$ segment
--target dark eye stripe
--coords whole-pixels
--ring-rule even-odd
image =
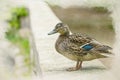
[[[62,26],[62,24],[58,24],[58,26]]]
[[[61,26],[59,23],[57,26]]]

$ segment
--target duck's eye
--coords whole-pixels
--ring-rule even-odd
[[[57,26],[58,27],[62,27],[64,25],[62,23],[58,23]]]

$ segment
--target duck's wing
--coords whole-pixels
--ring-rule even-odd
[[[88,51],[88,47],[89,49],[89,50],[93,48],[91,46],[87,47],[81,47],[91,42],[92,40],[93,39],[85,35],[79,33],[75,33],[71,35],[64,41],[64,43],[63,44],[65,48],[66,52],[75,54],[76,55],[82,55],[80,56],[85,55]]]
[[[66,47],[67,45],[67,50],[69,50],[69,51],[78,55],[84,55],[89,52],[97,54],[95,53],[106,53],[111,54],[111,52],[109,50],[113,49],[112,48],[108,46],[104,45],[101,44],[94,39],[88,36],[84,35],[77,33],[79,34],[74,34],[70,35],[66,42],[67,42]]]
[[[86,55],[87,51],[86,51],[82,48],[81,48],[77,45],[73,43],[65,42],[64,46],[65,44],[64,49],[65,47],[65,52],[79,56],[81,56]]]
[[[69,38],[70,42],[75,44],[79,46],[81,46],[91,42],[91,41],[94,39],[86,35],[79,33],[75,33],[69,36]]]

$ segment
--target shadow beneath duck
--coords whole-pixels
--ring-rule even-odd
[[[96,72],[108,70],[104,67],[100,66],[86,66],[88,67],[83,67],[82,69],[75,71],[78,72]],[[46,71],[49,72],[55,71],[56,73],[56,71],[61,72],[61,71],[70,72],[66,70],[68,68],[53,68],[55,69],[50,69]],[[74,71],[69,71],[72,72]]]
[[[90,72],[98,71],[96,72],[101,71],[108,70],[104,67],[100,66],[87,66],[89,67],[84,67],[80,70],[78,71],[86,71],[84,72],[92,71]]]

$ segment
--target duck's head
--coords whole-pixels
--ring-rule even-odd
[[[57,33],[60,33],[60,35],[69,35],[69,29],[67,25],[63,23],[58,23],[52,31],[47,34],[50,35]]]

